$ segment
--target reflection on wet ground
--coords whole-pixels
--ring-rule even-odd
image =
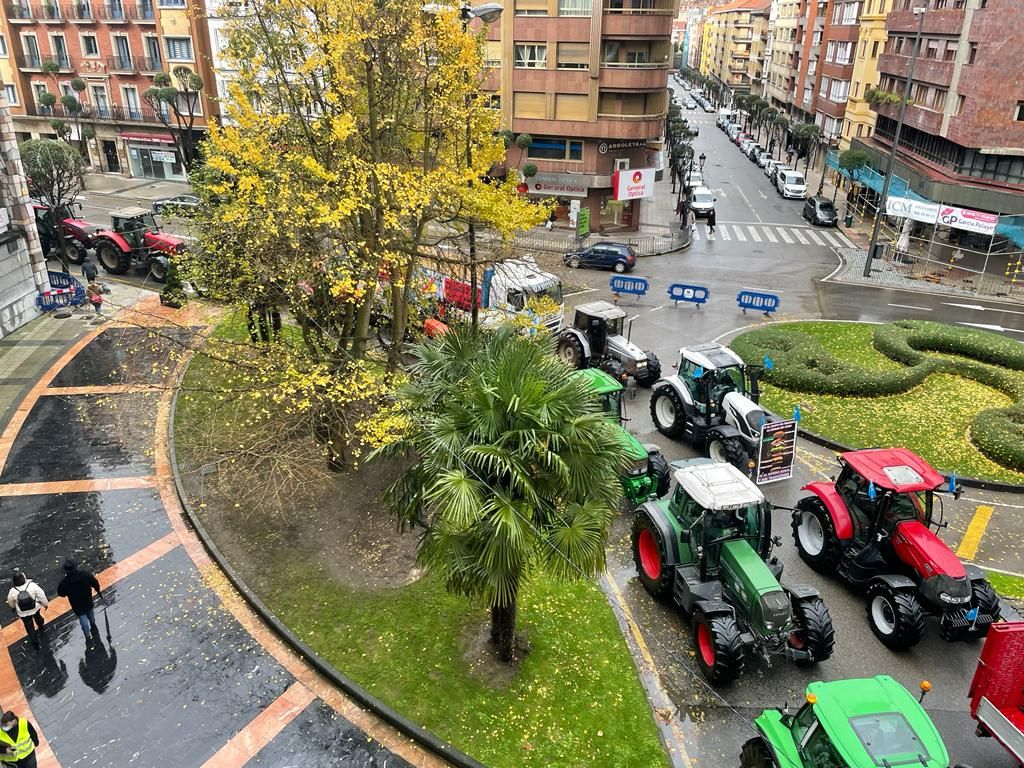
[[[100,334],[75,356],[52,381],[51,387],[73,387],[124,384],[146,384],[157,385],[167,381],[179,359],[184,346],[193,334],[186,329],[169,328],[156,330],[138,328],[111,328]]]

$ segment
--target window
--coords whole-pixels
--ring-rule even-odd
[[[61,68],[70,68],[70,59],[68,53],[65,39],[63,35],[51,35],[51,48],[54,54],[54,57]]]
[[[924,54],[923,53],[924,58],[933,59],[939,59],[939,51],[941,43],[940,40],[930,39],[926,42]]]
[[[176,8],[182,8],[186,7],[186,0],[159,0],[159,7]]]
[[[635,65],[640,64],[645,64],[649,63],[649,55],[647,50],[634,50],[626,52],[626,63]]]
[[[486,108],[494,110],[501,110],[501,95],[497,93],[486,94],[485,103]]]
[[[587,95],[583,94],[557,94],[555,100],[555,119],[562,120],[585,121],[588,117],[588,112],[589,100]]]
[[[527,151],[528,158],[562,161],[562,160],[579,161],[583,160],[583,142],[579,140],[573,140],[542,138],[535,138]]]
[[[82,35],[81,40],[83,55],[87,58],[94,58],[99,56],[99,52],[98,41],[95,35]]]
[[[591,16],[591,0],[559,0],[558,7],[558,12],[559,16],[566,16],[587,17]]]
[[[547,0],[516,0],[515,5],[515,15],[540,15],[544,16],[548,15],[548,4]]]
[[[176,100],[176,109],[182,114],[202,115],[202,103],[199,94],[195,92],[183,92],[179,91]]]
[[[819,724],[815,723],[800,750],[802,755],[809,760],[811,765],[823,767],[842,765],[843,760],[836,751],[824,729]]]
[[[547,46],[544,44],[515,44],[515,61],[514,66],[518,68],[547,68]]]
[[[8,57],[8,51],[7,47],[6,40],[3,35],[0,35],[0,58],[4,58]]]
[[[543,119],[547,117],[546,110],[546,94],[542,93],[516,92],[513,98],[513,117],[518,118],[534,118]]]
[[[500,67],[501,63],[501,41],[493,40],[486,41],[485,66],[490,67]]]
[[[879,41],[874,41],[872,46],[871,59],[878,59],[880,45]]]
[[[1016,121],[1024,121],[1024,101],[1018,101],[1017,103],[1014,120]],[[961,95],[958,101],[958,115],[965,97]]]
[[[586,69],[589,65],[589,43],[558,43],[557,48],[557,68],[562,69]]]
[[[978,43],[970,43],[969,45],[968,64],[973,64],[975,63],[978,47]]]
[[[4,94],[6,99],[9,104],[14,105],[18,105],[17,92],[15,86],[11,84],[4,84]]]
[[[951,41],[946,43],[946,47],[943,53],[942,59],[947,62],[951,62],[955,60],[958,50],[958,44]]]
[[[850,81],[840,80],[832,80],[828,98],[834,102],[846,102],[848,98],[849,94]]]
[[[192,41],[190,37],[164,37],[167,54],[168,61],[193,61],[193,54]]]

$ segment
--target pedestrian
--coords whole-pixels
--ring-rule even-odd
[[[41,611],[48,606],[48,601],[44,591],[33,581],[26,578],[25,574],[19,571],[15,571],[12,578],[13,585],[8,594],[7,603],[10,607],[23,622],[28,636],[36,649],[41,648],[37,630],[42,631],[45,623]]]
[[[93,306],[97,316],[102,316],[103,293],[102,289],[95,281],[88,284],[87,295],[88,300]]]
[[[90,639],[90,628],[93,635],[99,636],[99,631],[95,622],[93,597],[91,592],[96,591],[97,596],[103,597],[99,583],[95,576],[90,572],[79,569],[75,561],[67,559],[63,566],[65,574],[58,586],[58,595],[68,598],[72,610],[78,618],[87,643]]]
[[[81,271],[83,276],[88,284],[95,282],[98,275],[98,270],[96,265],[87,253],[81,265]]]
[[[39,744],[39,737],[33,725],[26,718],[19,718],[13,711],[6,711],[0,718],[0,763],[17,766],[21,768],[37,768],[37,761],[35,751]]]
[[[714,235],[715,228],[716,224],[716,213],[713,207],[709,212],[707,220],[709,234]]]

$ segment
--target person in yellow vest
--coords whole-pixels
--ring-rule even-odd
[[[37,761],[35,751],[39,743],[39,737],[31,723],[27,719],[19,718],[13,711],[6,711],[0,719],[0,763],[7,765],[13,765],[22,768],[37,768]]]

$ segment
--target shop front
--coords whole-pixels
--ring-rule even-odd
[[[609,229],[635,229],[637,224],[633,206],[629,201],[621,202],[616,200],[612,183],[612,176],[608,174],[539,173],[525,181],[520,190],[535,198],[553,198],[556,202],[556,224],[575,226],[577,213],[582,208],[589,209],[589,226],[591,231],[599,232]]]
[[[130,133],[121,133],[120,136],[126,147],[132,176],[164,180],[187,181],[187,175],[172,136],[168,134]]]

